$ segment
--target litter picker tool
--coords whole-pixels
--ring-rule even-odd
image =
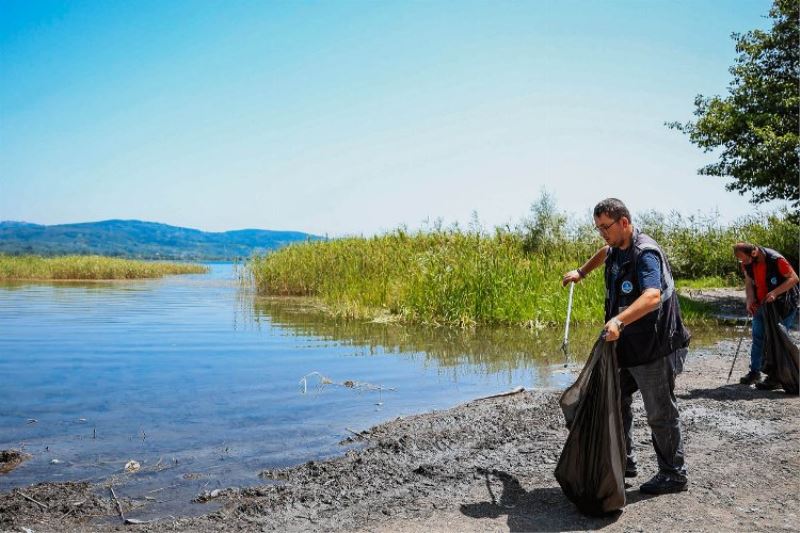
[[[735,354],[729,373],[725,382],[728,383],[732,374],[735,364],[737,358],[740,350],[743,339],[747,330],[747,326],[750,322],[749,317],[746,321],[738,340],[737,348]]]
[[[570,319],[571,315],[571,311],[573,300],[573,295],[575,284],[574,282],[571,282],[569,292],[567,313],[564,336],[564,339],[561,346],[561,350],[563,351],[565,358],[565,362],[564,366],[567,367],[569,360],[569,352],[568,348],[569,342],[568,338],[569,334]]]

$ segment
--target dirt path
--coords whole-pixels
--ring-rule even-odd
[[[638,493],[638,485],[655,473],[655,459],[640,399],[636,404],[635,434],[641,471],[628,492],[628,505],[620,514],[600,519],[582,516],[563,495],[552,474],[567,433],[554,391],[536,391],[471,402],[452,409],[390,421],[350,440],[363,441],[364,447],[329,461],[307,463],[294,468],[264,472],[264,486],[209,493],[198,498],[199,509],[211,502],[208,515],[192,518],[165,518],[151,524],[123,525],[118,512],[134,519],[150,502],[119,499],[119,508],[106,487],[91,487],[86,484],[42,484],[0,495],[0,530],[65,531],[131,530],[142,531],[410,531],[563,531],[603,529],[610,531],[796,531],[800,501],[800,399],[724,383],[736,346],[731,340],[710,351],[692,351],[677,384],[691,485],[687,493],[648,498]],[[744,343],[733,378],[746,371],[748,343]]]
[[[715,311],[716,316],[723,319],[745,320],[746,299],[744,288],[713,288],[711,289],[679,289],[680,294],[690,299],[710,305]]]
[[[640,474],[628,492],[628,504],[621,514],[604,519],[583,517],[563,496],[552,476],[552,465],[529,464],[522,467],[505,465],[481,484],[473,483],[428,518],[390,519],[377,527],[368,527],[372,531],[565,531],[602,529],[614,531],[797,531],[800,496],[800,425],[800,400],[780,393],[759,391],[737,385],[723,385],[732,359],[720,355],[695,353],[677,383],[691,484],[688,493],[651,497],[638,493],[638,485],[655,473],[656,458],[650,443],[642,406],[638,402],[635,434],[640,460]],[[720,347],[729,354],[736,347],[726,343]]]

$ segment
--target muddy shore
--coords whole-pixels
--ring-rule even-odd
[[[73,483],[42,483],[0,494],[0,531],[269,531],[565,531],[602,529],[616,531],[795,531],[800,511],[800,400],[778,391],[761,391],[735,384],[748,365],[749,340],[744,342],[730,384],[725,383],[737,345],[734,338],[709,349],[691,350],[684,373],[677,380],[676,393],[679,398],[691,486],[687,493],[654,497],[640,494],[637,486],[655,473],[656,461],[640,399],[636,399],[634,428],[641,471],[628,490],[628,505],[622,512],[601,519],[584,516],[564,497],[552,474],[567,434],[558,404],[559,391],[526,391],[500,397],[477,400],[446,410],[397,419],[350,437],[343,445],[361,444],[332,460],[305,463],[296,467],[262,472],[263,485],[246,488],[231,488],[198,494],[196,504],[200,517],[154,517],[147,512],[155,499],[128,499],[112,479],[103,484]]]

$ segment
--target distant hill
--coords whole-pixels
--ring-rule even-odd
[[[213,260],[229,260],[248,257],[254,253],[275,249],[297,241],[321,239],[320,237],[302,232],[247,229],[215,233],[157,223],[134,220],[108,220],[106,221],[45,226],[23,222],[9,221],[0,222],[0,254],[33,254],[44,255],[89,254],[148,259]]]

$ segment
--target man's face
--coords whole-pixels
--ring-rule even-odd
[[[745,265],[750,265],[754,260],[755,255],[758,253],[754,250],[752,254],[748,254],[744,252],[738,251],[734,252],[735,255],[738,261]]]
[[[625,229],[629,225],[627,218],[623,217],[616,221],[604,213],[594,217],[595,228],[608,245],[614,247],[619,247],[625,244]]]

